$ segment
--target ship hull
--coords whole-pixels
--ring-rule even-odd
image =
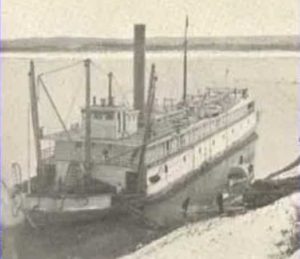
[[[257,113],[253,112],[245,117],[241,120],[214,134],[194,145],[188,149],[176,155],[152,168],[148,172],[148,178],[154,175],[160,175],[161,179],[159,183],[154,184],[148,183],[147,192],[147,200],[152,201],[158,199],[184,182],[193,175],[207,170],[209,166],[214,164],[221,160],[233,150],[242,145],[246,142],[255,137],[255,133],[257,121]],[[162,172],[162,170],[167,164],[169,168],[168,172]],[[212,146],[211,143],[219,143],[219,145]],[[224,134],[228,137],[224,141]],[[209,152],[202,152],[203,150],[208,150],[209,148]],[[202,153],[198,154],[201,148]]]
[[[108,209],[95,210],[91,210],[71,212],[55,212],[33,211],[28,211],[27,218],[30,222],[33,222],[31,224],[36,227],[41,227],[51,225],[73,225],[71,224],[94,222],[103,219],[107,215],[110,213],[110,208],[106,208]]]
[[[180,152],[173,154],[147,169],[147,186],[146,199],[142,199],[145,203],[150,203],[166,197],[171,193],[185,184],[194,176],[200,173],[203,173],[223,159],[235,150],[256,137],[255,133],[257,121],[257,113],[253,111],[232,124],[222,128],[198,142],[181,150]],[[113,204],[113,193],[96,197],[76,198],[68,198],[34,197],[27,194],[26,201],[26,208],[27,214],[32,221],[39,225],[58,223],[71,223],[83,221],[85,222],[100,219],[109,213],[113,213],[116,204]],[[154,183],[148,180],[157,175],[160,177],[159,181]],[[126,200],[126,196],[120,200]]]
[[[112,207],[112,194],[101,194],[99,195],[88,196],[82,197],[39,197],[35,195],[29,195],[25,196],[24,201],[24,211],[29,223],[37,227],[54,224],[68,224],[91,221],[100,220],[111,211]]]
[[[25,197],[27,207],[26,211],[27,217],[35,226],[40,227],[51,225],[69,225],[98,221],[113,213],[115,207],[112,201],[113,197],[109,196],[109,202],[105,202],[101,208],[83,207],[83,199],[78,199],[77,207],[70,210],[66,209],[65,210],[59,209],[53,210],[53,206],[43,207],[38,208],[37,205],[38,204],[37,200],[31,202],[31,209],[28,205],[31,196]],[[148,195],[144,201],[145,205],[157,202],[161,200],[166,199],[171,195],[182,188],[200,174],[207,172],[212,167],[219,163],[228,156],[229,156],[237,150],[241,148],[248,143],[256,140],[257,134],[253,131],[251,131],[237,142],[232,145],[228,150],[220,155],[215,157],[205,164],[194,170],[187,172],[179,179],[173,183],[168,185],[161,191],[152,195]],[[57,204],[64,202],[60,199],[55,199]],[[117,207],[115,211],[119,211]]]
[[[225,159],[235,152],[249,143],[256,140],[258,137],[256,133],[252,131],[249,135],[242,139],[221,155],[217,157],[216,157],[210,161],[196,169],[188,172],[181,178],[175,182],[171,185],[169,185],[165,188],[159,192],[152,195],[148,195],[145,201],[149,204],[157,202],[166,199],[181,189],[188,184],[196,177],[200,174],[204,174],[212,168],[220,163]],[[249,180],[251,180],[250,177]]]

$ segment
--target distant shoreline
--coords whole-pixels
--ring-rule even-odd
[[[57,48],[46,48],[40,47],[42,48],[1,48],[1,52],[6,53],[41,53],[45,52],[52,53],[71,53],[78,52],[76,53],[93,52],[109,52],[113,53],[120,52],[129,52],[133,51],[133,48],[93,48],[79,49]],[[281,51],[298,52],[300,51],[300,47],[282,46],[238,46],[234,46],[226,47],[190,47],[189,50],[192,51],[221,51],[228,52],[226,51],[234,52],[238,52],[242,51],[246,52],[265,51]],[[162,47],[156,48],[146,48],[146,51],[151,52],[180,52],[181,50],[180,48]]]
[[[91,38],[56,37],[58,38],[35,38],[8,40],[3,40],[1,43],[1,51],[4,52],[77,52],[125,52],[133,50],[133,41],[128,39],[113,39]],[[200,51],[245,51],[249,52],[254,51],[272,51],[276,50],[281,51],[300,51],[300,36],[296,35],[294,36],[263,36],[241,37],[196,37],[188,39],[188,46],[189,50]],[[146,50],[150,52],[168,51],[182,51],[183,47],[183,42],[182,38],[168,37],[157,37],[155,38],[148,38],[146,44]]]

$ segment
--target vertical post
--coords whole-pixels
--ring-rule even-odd
[[[153,106],[155,98],[155,84],[157,80],[157,77],[155,73],[155,65],[153,64],[152,63],[150,75],[150,80],[149,84],[147,101],[146,112],[145,129],[142,146],[141,147],[138,168],[138,192],[143,195],[145,195],[147,190],[147,170],[145,162],[145,157],[147,145],[149,140],[151,136],[151,134],[152,120],[151,122]]]
[[[112,80],[113,74],[114,73],[110,72],[108,74],[108,105],[111,106],[113,105],[112,88]]]
[[[139,126],[143,126],[144,116],[144,100],[145,96],[144,92],[145,84],[145,25],[143,24],[136,24],[134,27],[134,101],[134,109],[138,110],[140,112],[139,115]]]
[[[41,149],[40,136],[39,115],[38,110],[37,95],[36,91],[35,72],[34,63],[32,60],[30,63],[29,81],[30,87],[30,91],[31,111],[31,116],[33,128],[34,137],[35,141],[35,147],[37,166],[37,175],[40,176],[43,174],[42,169],[42,158]]]
[[[90,60],[88,59],[83,63],[85,64],[86,74],[86,91],[85,118],[85,154],[84,158],[85,166],[85,174],[90,177],[91,171],[91,122],[90,101],[91,89],[90,82]]]
[[[184,52],[183,69],[183,103],[186,103],[187,93],[187,43],[188,45],[187,39],[188,21],[188,17],[186,17],[185,29],[184,40]]]

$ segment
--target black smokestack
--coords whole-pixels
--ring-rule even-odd
[[[145,25],[143,24],[136,24],[134,27],[134,108],[140,111],[140,120],[138,121],[142,122],[143,121],[144,109],[144,99],[145,77]]]

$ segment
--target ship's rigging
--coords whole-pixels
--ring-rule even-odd
[[[60,121],[62,127],[69,136],[68,130],[62,118],[59,113],[58,109],[56,108],[55,104],[51,98],[51,96],[47,87],[44,81],[43,80],[43,76],[50,74],[58,73],[58,72],[71,68],[80,64],[82,64],[82,61],[78,62],[76,62],[73,64],[46,72],[42,73],[37,76],[37,86],[41,85],[43,88],[51,104],[51,99],[52,101],[52,105]],[[274,177],[281,174],[288,170],[293,168],[298,165],[299,165],[299,158],[297,158],[297,159],[286,166],[282,168],[282,169],[272,173],[269,177]],[[36,92],[37,90],[31,76],[34,72],[34,66],[33,62],[31,62],[31,66],[30,79],[31,87],[35,87]],[[39,133],[37,134],[41,134],[41,133],[40,129],[35,131]],[[143,144],[137,149],[141,149],[144,145]],[[37,95],[35,95],[35,99],[38,100]],[[41,164],[40,166],[37,166],[37,168],[42,168]],[[72,141],[70,136],[69,140]],[[33,128],[37,128],[35,125]],[[38,169],[38,172],[42,170]],[[112,77],[115,78],[114,74]],[[31,104],[31,108],[32,110],[32,106]],[[39,159],[37,159],[38,163]],[[37,148],[36,151],[37,153]]]
[[[37,92],[35,85],[35,81],[37,81],[37,87],[41,86],[44,91],[49,102],[61,126],[67,137],[69,142],[74,142],[67,126],[44,80],[43,79],[46,75],[58,73],[65,70],[70,69],[78,65],[84,64],[86,73],[86,77],[85,120],[85,133],[84,144],[85,142],[84,163],[85,175],[90,177],[90,173],[93,162],[98,163],[96,161],[92,161],[91,154],[91,120],[90,115],[91,89],[91,74],[90,68],[93,63],[95,67],[97,66],[88,59],[87,60],[79,62],[45,72],[38,75],[36,80],[34,73],[34,64],[32,60],[31,65],[30,81],[32,90],[32,95]],[[146,181],[145,174],[145,155],[147,143],[151,136],[152,118],[152,114],[155,98],[155,83],[157,79],[155,72],[155,66],[152,64],[150,75],[147,104],[146,102],[144,128],[145,126],[143,141],[136,149],[139,155],[137,170],[139,173],[139,183],[138,188],[141,193],[145,192]],[[35,122],[39,119],[38,109],[38,98],[36,96],[31,96],[31,103],[33,107],[31,113],[36,115],[35,119],[33,123],[33,128],[35,128],[39,135],[34,135],[35,143],[40,143],[42,136],[40,124]],[[112,79],[116,77],[112,73],[108,73],[108,97],[109,103],[113,103],[112,90]],[[41,147],[37,145],[36,150],[37,154],[42,153]],[[42,155],[41,155],[39,168],[43,168],[42,161]],[[71,104],[72,106],[74,105],[73,100]],[[123,154],[119,154],[121,157]],[[117,157],[113,157],[112,159]]]
[[[40,176],[43,174],[42,158],[41,143],[41,131],[39,119],[39,114],[37,97],[36,82],[35,73],[35,69],[33,61],[31,61],[30,64],[29,78],[31,107],[31,115],[33,130],[35,142],[35,148],[37,167],[37,175]]]
[[[35,77],[34,65],[33,60],[30,64],[30,88],[32,123],[34,131],[38,178],[45,175],[44,162],[42,155],[41,144],[42,134],[40,129],[37,90],[37,86],[41,85],[58,119],[63,131],[55,145],[58,146],[62,143],[68,142],[72,143],[66,151],[71,154],[75,148],[77,153],[84,144],[83,156],[80,152],[80,159],[75,156],[66,157],[58,155],[65,154],[65,152],[55,153],[55,166],[64,167],[67,163],[67,170],[56,170],[53,175],[60,171],[59,180],[64,179],[64,184],[73,180],[69,176],[74,172],[84,173],[81,180],[89,179],[89,181],[81,181],[84,185],[83,192],[79,192],[79,197],[93,193],[87,187],[92,184],[96,177],[91,180],[92,172],[96,171],[102,173],[106,171],[93,167],[101,160],[94,156],[98,151],[92,151],[92,146],[98,148],[106,145],[105,141],[112,143],[116,146],[116,150],[120,147],[118,142],[126,139],[129,135],[124,126],[125,116],[134,114],[133,121],[137,122],[135,112],[139,113],[140,117],[132,132],[133,139],[138,137],[138,145],[132,144],[123,154],[129,153],[133,157],[138,157],[137,165],[123,166],[122,175],[118,180],[124,181],[125,193],[120,194],[117,188],[109,190],[109,201],[106,205],[109,209],[111,205],[111,198],[121,196],[126,198],[131,191],[127,173],[133,173],[137,182],[134,195],[139,197],[146,198],[177,182],[173,172],[180,173],[182,178],[206,163],[213,163],[213,159],[219,155],[213,147],[217,139],[209,136],[217,135],[218,130],[231,128],[230,134],[234,131],[234,123],[241,120],[245,115],[254,115],[254,102],[248,99],[246,104],[242,102],[243,113],[233,117],[236,121],[229,122],[227,110],[236,104],[237,90],[209,89],[207,94],[202,96],[187,96],[187,46],[188,17],[186,17],[184,36],[183,53],[183,95],[178,106],[173,106],[170,112],[166,109],[164,114],[157,114],[167,126],[166,129],[161,129],[159,124],[153,115],[157,77],[154,64],[151,68],[147,99],[145,104],[144,102],[145,45],[145,25],[136,25],[135,29],[134,76],[134,108],[131,114],[122,106],[113,106],[112,84],[114,76],[111,72],[105,74],[108,78],[108,96],[108,105],[101,101],[101,105],[96,104],[96,97],[93,98],[93,102],[91,106],[91,65],[95,65],[89,59],[43,73]],[[55,103],[43,79],[45,75],[58,73],[80,64],[85,66],[85,106],[82,110],[82,128],[75,132],[68,128]],[[101,127],[95,128],[101,132],[104,124],[99,123],[100,120],[106,121],[115,119],[115,128],[111,127],[106,131],[112,131],[118,128],[119,135],[109,135],[105,137],[94,136],[96,141],[92,143],[92,132],[91,128],[92,112],[93,118]],[[57,191],[62,204],[57,211],[62,212],[65,208],[65,197],[69,194],[73,194],[78,185],[73,185],[71,191],[66,188],[63,192]],[[219,107],[225,112],[225,116],[214,110],[202,116],[200,111],[205,105]],[[299,164],[299,158],[290,165],[272,175],[277,175]],[[112,181],[101,178],[100,182],[114,187],[118,186]],[[223,133],[223,141],[226,137],[224,152],[228,149],[228,132]],[[158,145],[163,151],[157,158],[154,154]],[[94,206],[101,210],[99,201],[92,206],[86,206],[87,211]],[[40,206],[41,194],[37,193],[37,206]],[[154,163],[158,163],[157,171],[151,172]],[[119,169],[120,165],[112,161],[110,169],[114,166]],[[240,98],[245,100],[244,90],[240,90]],[[191,156],[185,152],[187,148],[194,151]],[[195,154],[199,155],[201,147],[205,150],[197,159]],[[159,131],[158,137],[161,142],[157,144],[156,131]],[[248,131],[252,130],[251,125],[248,119]],[[171,162],[172,155],[178,160]],[[198,102],[193,102],[194,97],[199,98]],[[105,196],[100,196],[101,201],[105,200]],[[57,189],[51,189],[50,195],[54,195],[52,191]],[[109,160],[106,152],[105,161]],[[156,159],[150,161],[151,155]],[[146,160],[146,154],[149,150],[149,155]],[[72,200],[71,208],[76,201]],[[74,104],[74,96],[70,106]],[[154,190],[158,185],[161,189]],[[54,208],[50,205],[49,212]],[[93,198],[86,202],[93,202]],[[107,169],[108,174],[113,172]],[[226,78],[228,75],[228,70],[226,70]],[[152,140],[153,147],[149,145]],[[228,95],[233,100],[228,100]],[[77,136],[76,133],[84,133]],[[190,157],[192,162],[188,164]],[[128,168],[133,172],[127,172]],[[202,162],[199,157],[204,158]],[[239,129],[243,128],[242,123]],[[208,132],[203,133],[203,129]],[[178,164],[183,166],[178,168]],[[155,186],[158,181],[162,181]],[[162,188],[161,183],[165,184]]]

